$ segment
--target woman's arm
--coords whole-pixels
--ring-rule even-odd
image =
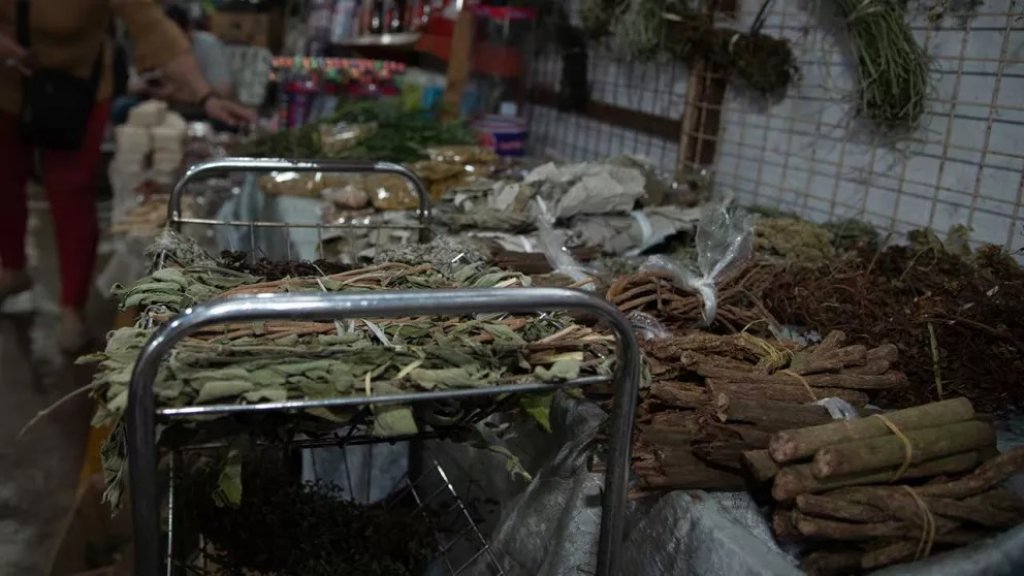
[[[134,43],[136,66],[139,70],[160,69],[168,88],[162,96],[190,103],[202,103],[205,112],[210,117],[232,125],[254,122],[257,114],[252,110],[215,95],[201,73],[186,36],[163,12],[152,0],[111,0],[115,14],[125,22]]]

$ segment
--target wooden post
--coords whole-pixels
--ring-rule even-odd
[[[442,117],[446,119],[459,118],[463,93],[468,82],[471,70],[475,22],[473,12],[463,7],[458,16],[455,25],[452,39],[447,74],[447,85],[443,100],[443,106]]]
[[[686,97],[681,125],[677,171],[689,168],[701,168],[713,165],[717,149],[717,139],[720,125],[721,109],[727,83],[725,76],[719,68],[713,65],[704,58],[698,58],[691,63],[688,79]],[[731,16],[735,14],[736,0],[705,0],[704,9],[706,14],[722,13]]]

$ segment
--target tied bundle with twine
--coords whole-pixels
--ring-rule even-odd
[[[695,12],[679,2],[659,0],[630,0],[626,2],[616,2],[605,0],[588,0],[583,3],[581,12],[584,28],[592,39],[610,36],[615,50],[631,58],[651,59],[661,52],[685,63],[702,57],[724,72],[731,74],[756,92],[766,95],[776,95],[784,91],[794,77],[797,69],[791,48],[787,40],[771,37],[759,32],[768,3],[763,4],[761,13],[750,30],[745,32],[715,26],[711,16]]]
[[[844,19],[858,67],[858,110],[883,129],[914,129],[925,111],[925,100],[929,87],[929,72],[926,54],[918,44],[904,18],[904,12],[897,3],[890,0],[835,0]]]

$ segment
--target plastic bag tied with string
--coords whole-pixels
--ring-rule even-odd
[[[593,275],[573,257],[564,244],[564,233],[554,228],[555,219],[542,198],[537,197],[535,201],[537,208],[536,222],[538,242],[554,272],[568,277],[580,285],[579,287],[585,290],[592,291],[596,290],[596,284],[593,280]]]
[[[641,268],[642,272],[661,271],[669,273],[675,285],[685,290],[698,294],[702,301],[702,319],[705,326],[711,325],[718,312],[717,287],[739,271],[750,257],[753,243],[753,217],[741,210],[728,211],[723,204],[709,206],[703,215],[696,231],[697,269],[676,262],[664,256],[652,256]]]

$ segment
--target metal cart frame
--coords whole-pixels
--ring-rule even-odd
[[[559,288],[495,288],[393,291],[374,293],[269,294],[219,299],[189,308],[158,329],[146,343],[136,361],[129,388],[127,423],[128,468],[135,536],[136,573],[140,576],[155,576],[161,572],[157,429],[157,419],[206,415],[365,406],[373,404],[400,404],[497,396],[513,393],[542,392],[609,381],[603,377],[588,377],[562,383],[520,383],[481,388],[427,391],[375,396],[357,396],[312,400],[293,400],[244,405],[222,404],[156,409],[153,387],[161,362],[177,343],[200,328],[217,324],[263,321],[284,318],[312,321],[325,321],[429,315],[461,316],[469,314],[568,311],[592,314],[605,321],[615,334],[617,362],[614,375],[615,393],[612,407],[597,564],[598,576],[618,575],[618,553],[623,541],[633,422],[641,370],[640,351],[629,321],[612,304],[585,292]],[[429,197],[420,180],[409,170],[397,164],[330,161],[299,161],[252,159],[224,159],[198,165],[189,170],[172,192],[168,213],[170,225],[186,223],[266,225],[270,223],[239,222],[235,223],[181,218],[180,201],[187,184],[201,176],[244,170],[268,172],[279,170],[395,173],[415,183],[421,199],[420,220],[429,219]]]

